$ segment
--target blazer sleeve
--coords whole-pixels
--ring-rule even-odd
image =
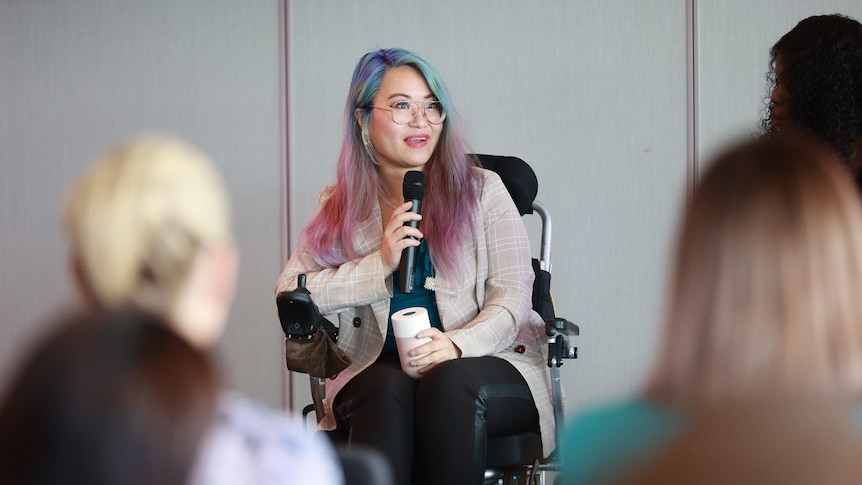
[[[322,314],[326,315],[369,304],[392,297],[392,283],[381,258],[379,249],[370,252],[358,258],[346,262],[335,268],[324,268],[314,260],[304,242],[300,241],[298,246],[287,262],[277,282],[275,292],[295,290],[297,276],[303,273],[307,275],[306,285]],[[379,248],[382,235],[379,213],[358,225],[357,236],[367,241],[367,246]],[[325,204],[327,190],[320,197]]]

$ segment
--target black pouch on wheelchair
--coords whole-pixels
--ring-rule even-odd
[[[288,292],[280,292],[276,298],[279,319],[286,338],[286,365],[289,370],[308,374],[314,377],[325,378],[333,376],[348,367],[351,362],[350,357],[335,344],[339,329],[322,316],[305,286],[305,274],[298,276],[298,289]]]

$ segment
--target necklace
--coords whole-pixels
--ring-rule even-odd
[[[388,199],[383,197],[384,196],[379,195],[378,197],[380,201],[381,201],[394,210],[398,208],[398,206],[392,204]]]

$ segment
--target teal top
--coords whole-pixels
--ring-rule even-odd
[[[417,262],[414,273],[414,292],[409,294],[402,293],[399,289],[400,273],[397,269],[393,274],[393,295],[391,299],[387,333],[381,357],[397,354],[397,350],[391,317],[396,312],[408,307],[424,307],[427,311],[431,326],[443,330],[440,320],[435,297],[433,292],[426,289],[424,285],[425,279],[435,275],[426,243],[423,239],[417,251]]]
[[[560,447],[560,457],[562,461],[562,469],[554,485],[603,484],[622,478],[625,473],[648,460],[684,428],[685,420],[682,415],[643,398],[636,397],[591,409],[578,415],[567,425]]]
[[[560,447],[561,470],[553,485],[605,484],[612,483],[625,477],[628,472],[655,457],[682,432],[688,421],[682,413],[659,405],[642,397],[633,397],[600,407],[593,408],[575,416],[567,425]],[[862,428],[862,406],[854,406],[851,421]]]

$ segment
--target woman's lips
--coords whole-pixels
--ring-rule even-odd
[[[430,136],[422,134],[423,135],[416,135],[405,138],[405,142],[410,146],[414,148],[420,148],[425,146],[428,142]]]

